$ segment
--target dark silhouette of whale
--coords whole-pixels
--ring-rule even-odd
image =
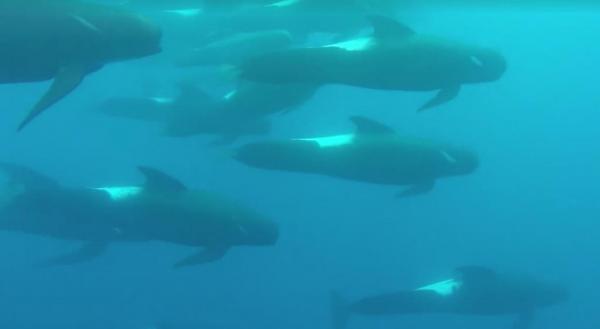
[[[424,286],[417,289],[403,291],[364,298],[352,303],[345,302],[338,293],[333,292],[331,301],[333,329],[344,329],[351,314],[372,316],[383,315],[446,313],[469,315],[517,315],[517,320],[514,325],[513,329],[524,329],[530,327],[534,318],[534,314],[537,309],[550,306],[567,300],[569,294],[563,286],[538,280],[523,276],[500,274],[490,269],[476,266],[457,268],[455,277],[451,279]]]
[[[69,240],[82,241],[84,246],[73,252],[51,260],[45,265],[68,265],[90,260],[101,254],[111,242],[137,242],[153,240],[204,248],[199,252],[178,262],[175,266],[180,267],[202,264],[220,259],[233,246],[262,246],[273,245],[278,237],[278,229],[276,224],[251,209],[220,195],[204,191],[190,190],[177,180],[155,169],[147,167],[139,167],[140,172],[147,178],[145,184],[138,186],[116,186],[85,188],[71,188],[62,186],[53,180],[22,166],[10,164],[0,164],[0,171],[6,174],[8,180],[0,199],[0,229]]]
[[[111,62],[142,57],[158,53],[160,49],[161,32],[159,28],[145,19],[133,13],[109,6],[73,0],[3,0],[0,5],[0,84],[44,81],[54,79],[50,88],[31,110],[19,126],[20,131],[37,116],[75,89],[89,73],[96,71],[106,64]]]
[[[418,110],[424,110],[448,102],[457,96],[463,84],[481,83],[498,80],[506,70],[506,62],[504,57],[494,50],[415,33],[412,29],[392,19],[381,16],[372,16],[373,35],[319,47],[286,49],[251,58],[238,67],[240,78],[259,82],[279,84],[290,83],[331,84],[341,84],[374,89],[417,91],[438,91],[437,95]]]
[[[205,134],[221,136],[213,143],[218,144],[231,143],[241,136],[267,134],[270,130],[269,116],[278,113],[288,112],[300,106],[310,98],[319,87],[303,85],[285,85],[281,86],[265,84],[245,83],[218,99],[212,97],[192,83],[179,83],[180,95],[175,98],[112,98],[103,103],[99,109],[104,114],[116,117],[125,118],[157,123],[164,127],[163,134],[169,137],[185,137]]]
[[[370,183],[386,185],[409,185],[408,189],[398,194],[399,197],[412,196],[430,191],[438,178],[472,173],[478,166],[477,156],[468,150],[440,143],[404,137],[396,133],[392,128],[364,117],[352,117],[352,121],[356,128],[356,133],[323,137],[257,142],[244,145],[236,151],[234,157],[239,161],[250,166],[264,169],[319,174]]]

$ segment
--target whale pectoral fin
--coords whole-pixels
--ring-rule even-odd
[[[531,327],[535,318],[535,313],[533,309],[529,309],[519,314],[513,326],[513,329],[527,329]]]
[[[59,101],[75,89],[83,80],[86,75],[88,66],[81,64],[73,64],[62,67],[49,89],[30,111],[23,121],[19,124],[18,131],[20,131],[45,110]]]
[[[435,183],[434,179],[429,181],[425,181],[421,183],[414,185],[411,187],[403,191],[397,193],[396,196],[398,198],[402,198],[411,197],[427,193],[431,191],[434,187]]]
[[[332,326],[330,327],[333,329],[346,329],[348,321],[350,317],[350,313],[347,302],[343,298],[338,292],[332,291],[330,296],[330,302]]]
[[[227,246],[221,246],[219,247],[210,247],[203,250],[187,257],[178,262],[174,266],[174,268],[180,268],[204,264],[216,261],[224,257],[231,247]]]
[[[64,266],[77,264],[93,260],[104,253],[108,246],[108,242],[88,242],[83,245],[79,248],[71,252],[51,259],[39,265],[43,267]]]
[[[436,96],[418,109],[419,112],[444,104],[456,98],[460,91],[461,87],[459,84],[454,86],[448,87],[440,90]]]

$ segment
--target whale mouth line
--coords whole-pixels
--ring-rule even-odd
[[[87,29],[92,31],[95,33],[102,34],[102,31],[96,26],[95,25],[84,18],[80,16],[76,15],[68,15],[82,25]]]
[[[440,151],[440,153],[449,163],[453,163],[454,164],[458,162],[456,159],[457,158],[452,157],[450,154],[445,151]]]
[[[473,55],[474,56],[470,56],[470,61],[479,67],[483,67],[484,65],[483,61],[478,57]]]

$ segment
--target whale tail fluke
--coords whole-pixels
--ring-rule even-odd
[[[332,324],[332,329],[345,329],[347,325],[350,315],[348,308],[347,303],[341,295],[336,291],[332,291],[330,295],[331,316]]]

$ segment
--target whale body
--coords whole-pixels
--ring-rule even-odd
[[[352,314],[369,316],[384,315],[423,314],[446,313],[453,314],[490,316],[499,315],[517,315],[517,320],[512,328],[519,329],[529,328],[533,321],[536,310],[563,302],[568,299],[568,292],[564,286],[557,284],[522,276],[499,273],[485,267],[473,266],[459,267],[454,277],[446,280],[429,284],[415,289],[368,297],[351,303],[344,301],[338,293],[334,292],[331,300],[333,329],[345,329],[348,319]]]
[[[75,89],[87,75],[99,69],[107,63],[149,56],[160,52],[161,29],[139,15],[115,7],[72,0],[5,0],[0,3],[0,68],[0,84],[38,82],[54,79],[47,93],[37,102],[19,126],[21,130],[37,116]]]
[[[50,237],[65,240],[81,241],[83,245],[80,249],[48,261],[46,265],[68,265],[90,260],[98,256],[113,242],[129,242],[160,241],[203,249],[179,262],[174,266],[179,267],[201,264],[217,260],[224,256],[232,246],[263,246],[275,244],[278,236],[277,225],[253,210],[223,196],[205,191],[190,190],[177,180],[155,169],[147,167],[139,167],[140,172],[147,178],[144,185],[107,186],[76,188],[66,187],[28,168],[11,164],[1,164],[0,169],[8,178],[0,204],[0,229]]]
[[[344,41],[319,47],[299,48],[278,51],[251,58],[239,66],[240,78],[258,82],[279,84],[292,83],[329,84],[341,84],[374,89],[414,91],[438,91],[437,95],[418,110],[424,110],[446,103],[457,96],[462,85],[496,81],[502,76],[506,69],[506,62],[503,56],[495,50],[420,34],[392,19],[381,16],[370,16],[373,29],[373,35]]]
[[[410,186],[407,190],[400,192],[398,196],[411,196],[431,191],[437,178],[470,174],[478,167],[478,160],[475,154],[465,149],[431,141],[403,137],[396,133],[392,128],[364,117],[352,117],[356,129],[354,133],[331,136],[257,142],[244,145],[237,150],[234,157],[239,161],[247,165],[263,169],[319,174],[363,182],[386,185]]]

